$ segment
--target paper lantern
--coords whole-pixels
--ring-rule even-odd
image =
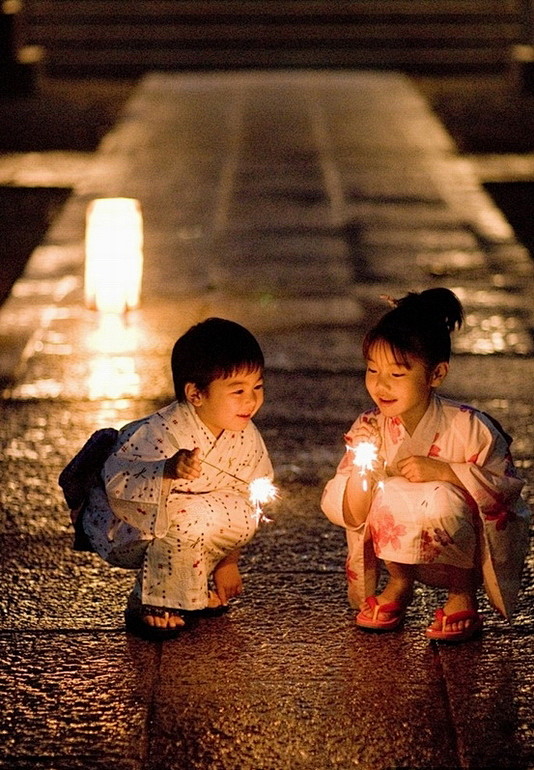
[[[87,307],[106,313],[123,313],[138,306],[140,301],[143,266],[143,224],[140,204],[138,200],[130,198],[100,198],[92,201],[88,207],[86,217],[85,258],[85,302]]]

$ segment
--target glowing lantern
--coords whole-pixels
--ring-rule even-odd
[[[121,313],[139,306],[143,267],[143,224],[139,201],[129,198],[102,198],[94,200],[89,204],[86,215],[85,262],[85,300],[87,307],[108,313]]]

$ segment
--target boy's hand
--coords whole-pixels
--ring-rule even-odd
[[[174,455],[166,460],[165,465],[164,475],[169,478],[178,478],[182,479],[193,480],[200,477],[201,471],[200,448],[197,447],[192,450],[181,449]]]

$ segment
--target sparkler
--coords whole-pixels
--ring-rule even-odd
[[[251,517],[259,524],[262,520],[267,522],[270,521],[263,513],[262,506],[274,500],[278,497],[278,489],[268,477],[260,477],[252,480],[250,483],[236,475],[211,463],[202,458],[201,462],[221,472],[225,473],[236,480],[248,486],[250,502],[254,508],[254,512]]]
[[[278,495],[278,490],[268,477],[260,477],[250,482],[249,487],[249,494],[251,502],[256,510],[253,517],[258,524],[261,520],[270,521],[263,513],[261,506],[276,499]]]
[[[367,472],[373,472],[375,469],[375,464],[378,460],[378,449],[374,443],[367,441],[361,441],[354,447],[346,447],[354,453],[353,464],[359,468],[359,474],[362,478],[362,487],[363,491],[368,491],[368,483]]]

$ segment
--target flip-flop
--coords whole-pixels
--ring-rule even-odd
[[[175,638],[183,632],[185,625],[164,628],[166,627],[151,626],[144,621],[144,616],[148,614],[160,614],[163,616],[165,609],[143,605],[141,609],[135,609],[127,608],[125,611],[125,622],[127,630],[137,636],[145,640],[152,641],[162,641]],[[169,610],[173,614],[183,618],[183,611],[174,610]],[[147,612],[148,608],[152,611]]]
[[[397,629],[403,622],[405,615],[405,606],[398,602],[394,602],[379,604],[377,598],[373,595],[366,598],[366,602],[372,609],[373,613],[371,617],[365,614],[361,610],[356,617],[356,625],[361,628],[369,630],[380,631],[392,631]],[[389,620],[380,619],[380,613],[386,613],[394,615]]]
[[[435,611],[435,620],[441,623],[441,629],[436,629],[431,625],[425,630],[425,635],[428,639],[453,643],[466,641],[471,639],[482,631],[483,619],[476,610],[466,610],[460,611],[447,615],[442,608]],[[456,622],[464,621],[471,620],[469,626],[461,630],[451,630],[450,625]],[[449,625],[449,630],[446,629]]]

